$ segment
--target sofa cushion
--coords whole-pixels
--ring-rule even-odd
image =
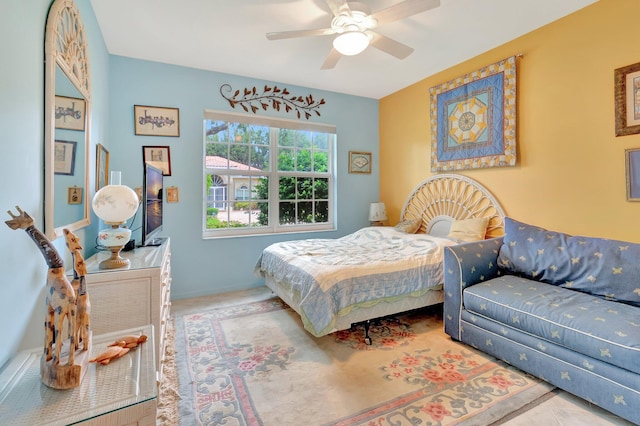
[[[602,361],[640,374],[640,323],[638,308],[628,305],[606,300],[587,294],[511,275],[505,275],[466,288],[463,293],[463,302],[466,310],[513,328],[517,329],[577,352]]]
[[[592,294],[610,300],[619,301],[636,306],[640,306],[640,250],[640,244],[598,238],[574,236],[529,225],[506,217],[505,222],[505,235],[498,259],[498,266],[504,271],[539,281]]]

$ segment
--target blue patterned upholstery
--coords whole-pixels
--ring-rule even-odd
[[[569,263],[556,276],[550,266],[562,263],[547,252],[549,246],[544,245],[550,232],[509,220],[504,237],[446,247],[444,259],[444,313],[445,331],[454,338],[508,362],[517,367],[596,404],[636,424],[640,424],[640,319],[640,307],[612,300],[620,297],[621,292],[598,294],[602,287],[591,285],[588,289],[598,288],[595,296],[566,285],[566,277],[578,270]],[[621,243],[634,250],[633,244],[607,240],[589,239],[592,248],[598,246],[603,254],[615,253],[614,248]],[[530,265],[536,268],[511,269],[514,251],[505,247],[514,240],[520,251],[515,255],[517,265],[521,256],[531,257]],[[581,272],[588,274],[601,273],[611,264],[608,259],[595,267],[583,259]],[[575,255],[582,238],[563,235],[552,235],[550,239],[569,241],[570,252]],[[528,226],[529,236],[516,239],[509,235],[510,226]],[[526,248],[530,237],[546,252],[538,254],[537,249]],[[606,284],[616,289],[619,273]],[[592,283],[574,275],[573,282]],[[553,280],[564,273],[564,279]],[[543,278],[553,283],[542,282]],[[534,240],[542,235],[544,239]]]
[[[573,236],[525,224],[506,217],[505,222],[505,230],[504,243],[500,250],[498,261],[499,266],[506,271],[540,281],[588,293],[609,299],[640,306],[640,245],[621,241],[587,237]]]
[[[506,275],[468,288],[463,294],[463,303],[467,311],[493,320],[499,323],[531,334],[569,349],[634,372],[640,375],[640,321],[638,309],[632,306],[605,300],[583,293],[511,275]]]

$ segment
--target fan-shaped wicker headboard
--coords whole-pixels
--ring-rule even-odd
[[[485,238],[501,236],[504,232],[504,211],[498,202],[486,188],[477,182],[467,177],[454,174],[440,174],[429,177],[418,185],[409,196],[401,212],[400,221],[421,218],[423,223],[417,233],[426,233],[437,236],[447,236],[453,220],[467,219],[481,217],[490,217]]]

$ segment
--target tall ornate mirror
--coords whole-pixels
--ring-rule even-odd
[[[85,31],[77,8],[73,0],[56,0],[52,3],[47,19],[45,39],[45,195],[44,203],[45,231],[50,240],[60,236],[63,228],[75,230],[90,224],[89,205],[89,129],[91,105],[90,75]]]

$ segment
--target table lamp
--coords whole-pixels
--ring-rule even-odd
[[[112,171],[110,177],[109,184],[97,191],[92,201],[92,207],[97,216],[104,221],[106,225],[110,225],[111,227],[99,231],[98,236],[100,244],[108,248],[111,252],[111,257],[103,261],[99,265],[99,269],[114,269],[129,266],[130,260],[120,257],[120,251],[130,239],[131,235],[131,229],[119,227],[133,216],[137,210],[139,205],[139,200],[134,190],[124,185],[121,185],[121,172],[117,171]]]
[[[369,216],[369,221],[371,222],[371,226],[383,226],[383,221],[387,220],[386,209],[385,204],[382,202],[370,203]]]

